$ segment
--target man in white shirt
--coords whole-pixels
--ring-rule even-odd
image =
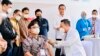
[[[100,34],[100,19],[96,16],[98,16],[98,11],[97,10],[93,10],[92,12],[92,16],[89,20],[92,26],[91,29],[92,27],[91,34]]]
[[[59,12],[54,20],[55,22],[54,21],[54,26],[59,26],[61,20],[65,18],[67,18],[67,16],[65,12],[66,12],[66,6],[64,4],[60,4],[58,7],[58,10]]]
[[[57,40],[61,41],[62,39],[62,37],[58,37],[59,35],[59,34],[63,33],[57,30],[57,29],[60,25],[60,21],[65,18],[67,18],[66,13],[65,15],[66,7],[64,4],[60,4],[58,7],[59,12],[59,16],[58,14],[57,16],[54,20],[54,28],[55,32],[54,32],[56,40]],[[57,48],[55,52],[55,56],[60,56],[61,48]]]
[[[86,56],[85,50],[84,49],[80,40],[79,34],[77,30],[70,27],[70,21],[68,19],[64,19],[62,20],[61,21],[60,28],[57,29],[62,32],[64,33],[62,35],[61,33],[62,40],[60,41],[56,41],[56,44],[53,46],[58,48],[59,46],[61,49],[61,51],[60,56]],[[60,36],[60,35],[59,34],[59,36]]]

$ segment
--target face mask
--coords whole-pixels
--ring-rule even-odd
[[[83,19],[86,19],[86,16],[82,16]]]
[[[63,28],[60,28],[59,31],[64,33],[65,32]]]
[[[30,16],[28,15],[24,15],[24,18],[28,18]]]
[[[96,15],[92,15],[93,19],[94,18],[98,17]]]
[[[12,8],[9,8],[7,12],[8,12],[8,14],[12,12]]]
[[[41,19],[41,16],[37,16],[37,19]]]
[[[20,16],[16,16],[16,20],[18,21],[22,18]]]
[[[39,34],[40,30],[39,28],[35,28],[37,29],[32,29],[32,32],[35,34]]]

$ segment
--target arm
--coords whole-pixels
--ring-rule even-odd
[[[0,26],[0,31],[5,35],[10,37],[5,37],[3,38],[10,39],[15,39],[17,34],[18,33],[14,33],[13,30],[14,29],[10,29],[6,26],[10,24],[6,23],[9,21],[3,20],[2,24]]]
[[[1,50],[0,51],[1,52],[2,52],[6,51],[7,47],[7,42],[3,39],[1,33],[0,35],[0,47],[1,45],[0,49],[3,49]]]
[[[54,46],[56,43],[56,41],[52,39],[48,39],[47,42],[52,46]]]
[[[46,47],[50,56],[53,56],[52,46],[47,42],[45,44],[45,49]]]
[[[30,52],[30,45],[27,40],[24,40],[23,42],[23,46],[24,56],[33,56]]]
[[[47,31],[49,31],[49,24],[48,20],[46,20],[47,24]]]
[[[30,52],[27,52],[23,55],[26,56],[32,56],[34,55],[30,54]]]
[[[82,32],[83,30],[81,27],[79,20],[76,25],[76,30],[77,28],[78,32]]]
[[[7,47],[7,43],[4,39],[0,39],[0,45],[2,48],[3,53],[5,50],[6,52]]]
[[[56,47],[61,47],[65,46],[63,47],[71,46],[77,42],[79,38],[78,32],[73,32],[75,33],[70,33],[70,36],[67,37],[67,40],[63,41],[57,41],[57,44],[53,45]],[[73,34],[73,35],[72,36],[72,34]]]

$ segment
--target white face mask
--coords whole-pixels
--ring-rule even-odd
[[[9,13],[13,12],[12,11],[12,8],[10,8],[6,11]]]
[[[18,21],[22,18],[20,16],[16,16],[16,20]]]
[[[96,15],[92,15],[93,18],[97,18],[97,16]]]
[[[60,28],[59,31],[64,33],[65,32],[63,28]]]
[[[39,34],[40,30],[39,28],[34,28],[36,29],[32,29],[32,32],[35,34]]]
[[[24,18],[28,18],[30,16],[28,15],[24,15]]]

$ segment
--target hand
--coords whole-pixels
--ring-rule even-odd
[[[55,30],[59,30],[60,26],[55,26],[54,28]]]
[[[3,53],[7,48],[7,43],[4,39],[0,39],[0,45],[2,49]]]
[[[18,35],[15,40],[17,46],[20,46],[20,37]]]
[[[53,46],[57,43],[56,40],[53,40],[49,39],[48,42],[50,44]]]
[[[87,28],[83,28],[83,31],[87,31]]]
[[[88,27],[88,30],[91,30],[91,27]]]
[[[34,56],[29,52],[27,52],[23,55],[26,56]]]

